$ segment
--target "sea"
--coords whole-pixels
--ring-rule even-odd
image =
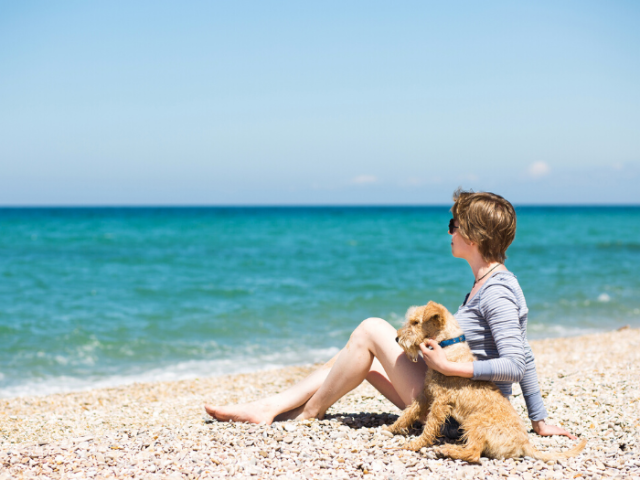
[[[436,300],[455,312],[472,286],[473,277],[467,262],[452,257],[447,225],[451,215],[448,206],[427,207],[4,208],[0,209],[0,397],[39,395],[140,382],[205,377],[325,361],[340,350],[356,326],[367,317],[381,317],[400,327],[408,307]],[[627,325],[640,328],[640,207],[544,207],[516,207],[518,218],[517,237],[508,252],[507,267],[518,276],[529,306],[528,337],[534,339],[609,331]]]

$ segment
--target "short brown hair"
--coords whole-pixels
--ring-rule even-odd
[[[516,213],[511,203],[499,195],[487,192],[481,192],[465,191],[460,188],[455,191],[453,196],[454,204],[451,209],[454,219],[459,221],[459,232],[466,240],[476,243],[483,258],[487,261],[496,261],[502,263],[506,260],[506,251],[515,238],[516,226]]]

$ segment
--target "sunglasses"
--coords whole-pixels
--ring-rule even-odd
[[[455,219],[450,219],[449,224],[449,228],[448,233],[452,235],[454,233],[454,229],[460,228],[457,226],[455,226]]]

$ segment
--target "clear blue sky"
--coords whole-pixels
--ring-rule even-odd
[[[496,2],[460,1],[448,2],[244,2],[94,2],[0,1],[0,205],[365,204],[446,204],[457,186],[501,193],[515,203],[640,203],[640,1],[580,1]]]

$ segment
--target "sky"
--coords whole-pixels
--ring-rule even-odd
[[[320,2],[23,1],[0,1],[0,206],[108,205],[273,205],[448,204],[456,187],[497,192],[517,204],[640,204],[640,5],[637,1],[439,2],[324,1]]]

